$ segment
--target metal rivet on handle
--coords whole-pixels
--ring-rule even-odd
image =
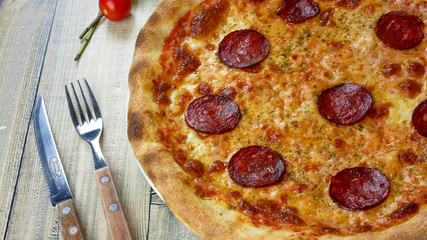
[[[78,229],[75,227],[71,227],[69,231],[71,233],[69,234],[75,235],[77,233]]]
[[[104,185],[105,184],[109,182],[109,178],[107,176],[103,176],[105,177],[102,177],[101,181]]]
[[[110,211],[113,212],[117,210],[117,205],[113,203],[113,204],[110,205],[109,208]]]
[[[65,207],[64,209],[63,207],[62,213],[66,215],[71,212],[69,211],[71,210],[70,207]]]

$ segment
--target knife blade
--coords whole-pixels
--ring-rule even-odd
[[[62,235],[64,239],[83,239],[82,233],[73,201],[72,195],[56,146],[52,133],[42,95],[40,95],[37,100],[34,112],[34,121],[33,119],[36,141],[41,163],[45,177],[50,193],[50,199],[53,206],[57,208],[57,212],[60,224]]]

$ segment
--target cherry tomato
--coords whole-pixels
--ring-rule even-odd
[[[130,14],[132,6],[132,4],[131,0],[99,0],[99,7],[103,15],[108,19],[112,21],[120,21],[124,19]]]

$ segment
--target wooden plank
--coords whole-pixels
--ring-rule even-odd
[[[0,236],[4,237],[17,179],[21,165],[23,150],[27,135],[27,130],[34,101],[34,97],[38,84],[41,70],[55,10],[56,1],[10,0],[0,1],[0,79],[0,107],[2,114],[0,114],[0,203]]]
[[[6,239],[57,239],[61,236],[56,211],[52,206],[49,197],[48,188],[41,169],[41,165],[36,152],[37,150],[35,140],[34,131],[31,126],[29,133],[27,146],[24,153],[24,158],[21,172],[17,187],[16,196],[14,199],[11,217],[9,223]],[[77,211],[80,215],[79,206],[76,203]],[[65,172],[69,175],[69,171],[65,168]],[[83,229],[85,224],[81,222]],[[71,185],[71,190],[75,189]],[[59,150],[60,155],[63,152]],[[19,224],[16,223],[19,219]]]
[[[39,90],[44,96],[54,135],[74,197],[76,208],[80,218],[85,237],[91,239],[108,239],[108,230],[95,182],[92,155],[88,144],[79,138],[73,127],[69,116],[64,93],[64,85],[75,79],[87,77],[100,106],[105,124],[103,138],[101,143],[106,160],[110,164],[125,214],[133,237],[137,239],[145,238],[147,231],[150,193],[148,185],[140,171],[130,146],[127,141],[126,128],[127,100],[127,77],[133,54],[134,43],[139,30],[148,17],[158,1],[149,5],[134,5],[134,14],[122,22],[114,23],[102,20],[80,62],[76,64],[73,59],[80,46],[78,35],[97,14],[97,2],[59,0],[41,79]],[[23,160],[22,173],[20,177],[9,223],[9,230],[6,238],[15,239],[57,239],[59,232],[55,210],[50,206],[48,192],[37,157],[33,131],[31,129]]]
[[[147,239],[158,240],[179,240],[183,239],[190,240],[197,240],[201,239],[196,235],[182,223],[178,221],[167,206],[154,191],[151,191],[152,196],[150,208],[150,222],[148,235]]]

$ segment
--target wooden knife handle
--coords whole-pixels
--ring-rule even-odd
[[[98,188],[101,198],[105,215],[111,238],[111,239],[115,240],[124,239],[132,239],[120,202],[109,166],[102,168],[95,171],[96,179]]]
[[[82,230],[80,226],[76,210],[72,199],[59,203],[56,205],[58,217],[60,225],[61,233],[63,239],[68,240],[83,240],[84,238],[83,237]]]

